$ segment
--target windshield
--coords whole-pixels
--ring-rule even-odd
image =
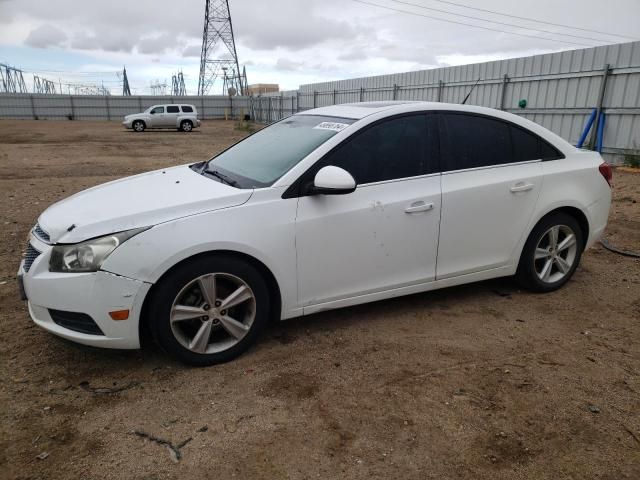
[[[355,121],[354,119],[309,115],[295,115],[262,129],[226,150],[208,162],[202,172],[211,174],[219,179],[226,177],[225,182],[243,188],[258,188],[271,185],[285,173],[322,144]]]

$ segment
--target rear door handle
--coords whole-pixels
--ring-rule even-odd
[[[534,184],[527,184],[520,182],[511,187],[510,190],[513,193],[521,192],[525,192],[530,190],[534,188]]]
[[[435,204],[431,203],[427,203],[423,201],[418,201],[413,203],[409,206],[410,207],[405,208],[405,213],[415,213],[429,211],[433,209]]]

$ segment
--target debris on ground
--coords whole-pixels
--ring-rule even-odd
[[[136,430],[132,433],[142,438],[145,438],[160,445],[165,446],[169,451],[172,461],[179,462],[182,457],[181,449],[192,440],[192,436],[183,441],[175,445],[168,440],[158,437],[154,435],[141,430]]]
[[[125,385],[118,387],[91,387],[89,381],[82,381],[79,385],[80,388],[88,392],[99,395],[104,395],[118,393],[135,387],[140,385],[139,382],[131,382]]]

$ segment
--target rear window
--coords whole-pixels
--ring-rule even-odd
[[[187,106],[185,105],[183,106],[182,107],[182,111],[186,113],[190,113],[193,112],[193,108],[191,106]]]
[[[180,111],[178,106],[167,106],[167,113],[179,113],[179,111]]]

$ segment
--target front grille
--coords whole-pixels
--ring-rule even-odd
[[[39,224],[36,224],[33,230],[34,234],[38,237],[45,242],[49,243],[50,242],[50,238],[49,234],[42,229]]]
[[[54,323],[67,329],[81,333],[96,335],[105,335],[92,318],[88,315],[83,313],[63,311],[51,309],[48,309],[49,313]]]
[[[25,252],[24,257],[24,268],[25,272],[28,272],[36,258],[42,253],[37,250],[29,243]]]

